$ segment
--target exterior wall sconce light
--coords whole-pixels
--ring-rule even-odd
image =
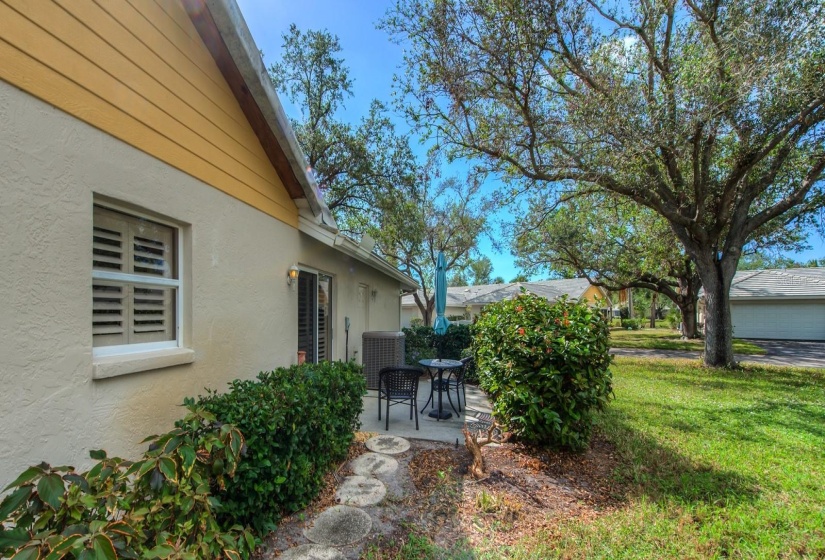
[[[373,288],[371,291],[371,297],[372,301],[375,301],[377,297],[377,293],[378,293],[377,289]]]
[[[287,284],[291,286],[298,277],[299,273],[299,269],[296,265],[292,265],[288,270],[287,275]]]

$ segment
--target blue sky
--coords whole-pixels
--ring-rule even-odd
[[[301,31],[325,29],[339,37],[343,56],[352,78],[354,96],[347,100],[342,117],[355,123],[368,112],[371,100],[376,98],[389,103],[392,95],[392,78],[402,61],[402,48],[390,41],[386,32],[376,29],[376,25],[393,3],[382,0],[339,1],[323,0],[304,0],[300,2],[277,0],[237,0],[240,8],[257,44],[264,54],[267,67],[278,58],[283,43],[282,36],[294,22]],[[493,266],[493,277],[502,276],[507,282],[519,273],[508,251],[495,252],[490,238],[483,238],[480,244],[480,251],[491,259]],[[298,116],[298,108],[294,107],[282,96],[281,100],[289,116]],[[444,176],[459,175],[464,167],[457,163]],[[396,118],[396,123],[400,131],[409,130],[402,118]],[[493,226],[493,235],[497,235],[500,228],[496,222]],[[496,217],[499,221],[508,217],[505,212]],[[413,145],[419,151],[423,160],[424,148]]]
[[[384,31],[376,29],[376,24],[394,2],[384,0],[283,0],[237,0],[245,19],[258,46],[263,52],[267,66],[278,58],[282,45],[282,35],[293,22],[302,30],[325,29],[339,37],[343,55],[353,81],[354,96],[348,99],[342,117],[355,123],[368,112],[370,101],[375,98],[389,103],[392,93],[392,79],[402,61],[402,48],[391,42]],[[480,250],[493,261],[493,276],[501,276],[508,281],[519,272],[508,251],[498,252],[494,251],[490,238],[481,240]],[[813,248],[796,255],[787,255],[801,261],[825,257],[825,244],[819,234],[813,234],[809,241]],[[286,99],[281,99],[290,116],[298,116],[297,108],[291,107]],[[457,165],[446,173],[459,174],[463,166]],[[399,129],[405,132],[406,126],[401,119],[395,119]],[[499,235],[499,225],[493,224],[493,235]],[[499,222],[509,217],[503,213],[496,217]]]

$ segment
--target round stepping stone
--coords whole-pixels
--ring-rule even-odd
[[[340,503],[352,506],[364,507],[378,504],[383,500],[386,494],[386,487],[382,482],[376,479],[362,476],[350,476],[345,478],[343,482],[339,487],[336,493],[336,497]]]
[[[304,536],[313,543],[331,546],[340,546],[349,544],[359,541],[368,535],[372,527],[372,521],[369,515],[360,508],[343,505],[336,505],[326,510],[319,515],[312,526],[304,530]]]
[[[399,454],[407,451],[410,447],[410,443],[406,439],[395,436],[387,435],[372,437],[365,444],[370,451],[387,454]]]
[[[390,474],[397,471],[398,467],[398,463],[396,459],[387,455],[379,453],[369,452],[359,456],[350,463],[350,467],[356,475],[369,476],[383,474]]]
[[[307,544],[285,550],[279,557],[286,560],[345,560],[345,556],[338,550],[327,546],[316,544]]]

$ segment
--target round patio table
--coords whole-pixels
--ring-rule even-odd
[[[442,406],[443,378],[443,371],[461,368],[465,365],[461,361],[446,359],[423,359],[418,362],[427,370],[431,378],[431,395],[421,412],[423,413],[427,405],[432,401],[432,385],[436,376],[435,372],[437,371],[438,381],[439,379],[438,409],[431,411],[428,415],[438,420],[451,418],[453,414],[448,411],[444,411]]]

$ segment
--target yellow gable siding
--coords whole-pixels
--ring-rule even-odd
[[[0,78],[145,152],[297,228],[297,208],[289,196],[222,75],[181,5],[175,0],[0,0]]]
[[[590,302],[594,302],[597,298],[601,299],[605,299],[605,295],[600,288],[591,285],[586,291],[583,296],[586,300]]]

